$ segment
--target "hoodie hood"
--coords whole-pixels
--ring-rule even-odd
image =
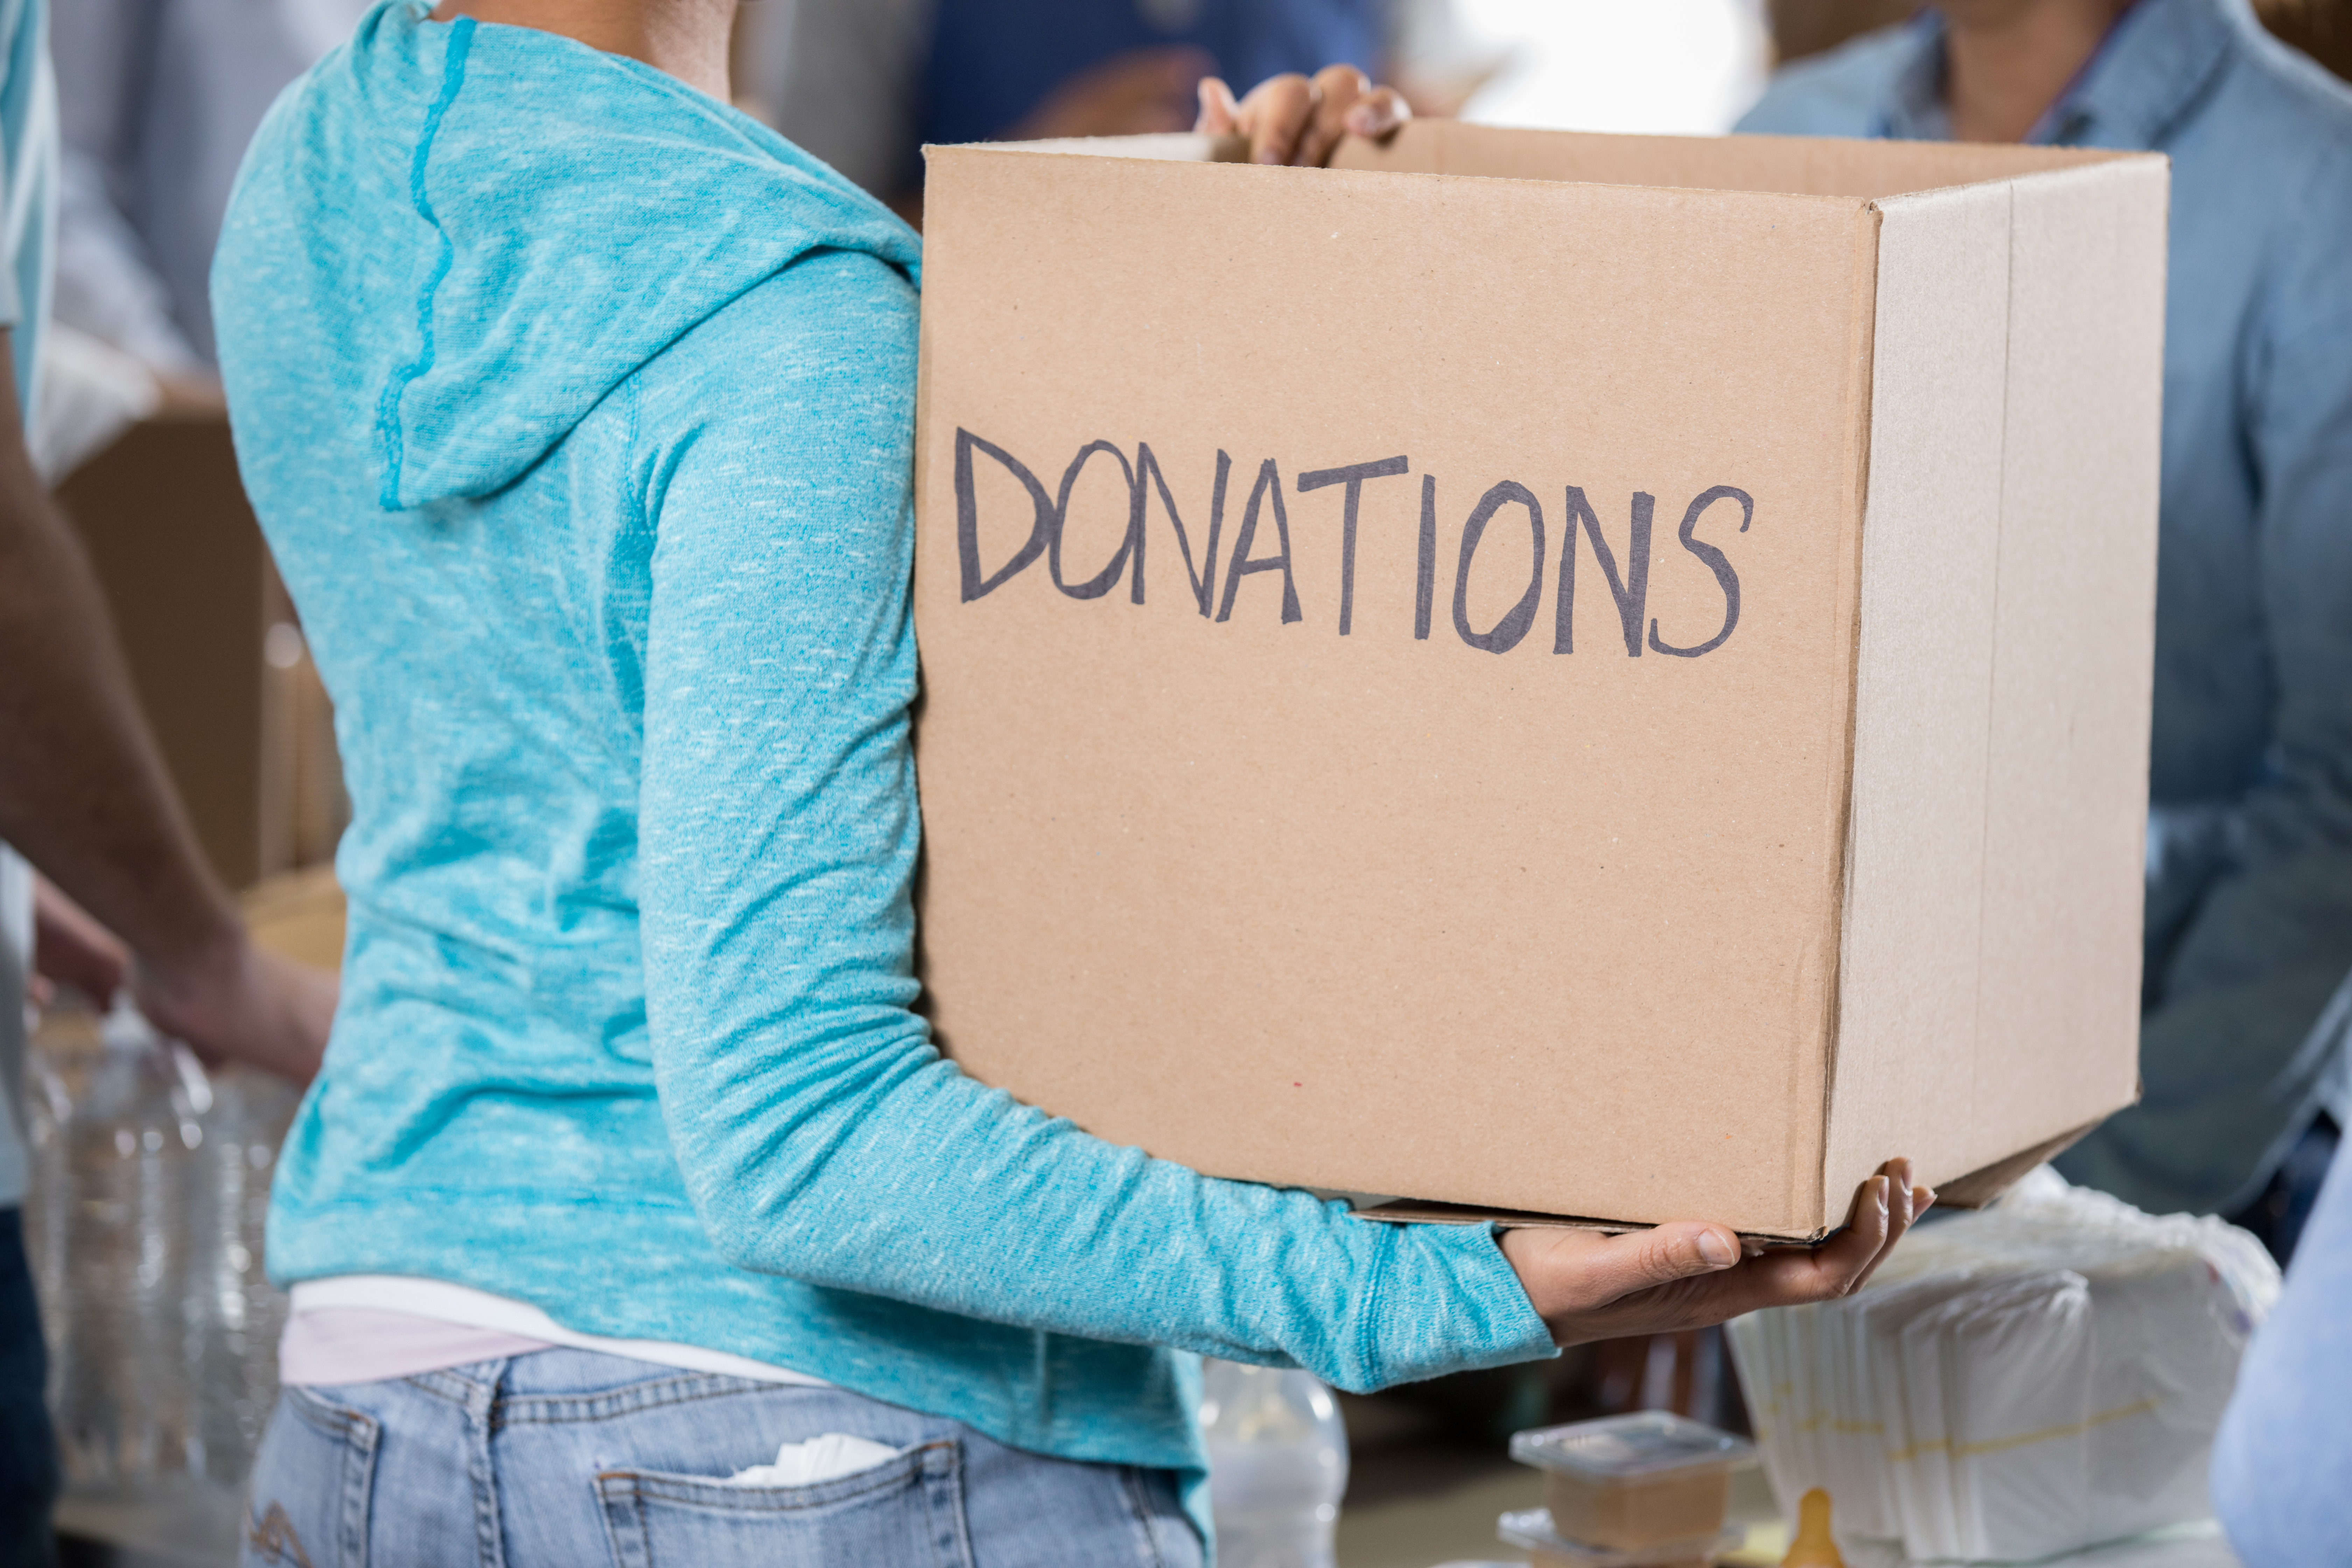
[[[910,228],[845,178],[748,117],[654,68],[543,31],[474,22],[432,23],[415,0],[392,0],[365,17],[350,44],[324,59],[271,113],[310,121],[257,140],[304,153],[266,177],[293,181],[303,204],[346,205],[373,195],[372,210],[399,215],[379,231],[352,236],[273,283],[310,296],[282,302],[329,321],[374,404],[352,414],[373,419],[380,503],[393,510],[497,492],[542,459],[603,397],[692,327],[806,253],[822,248],[868,252],[918,279],[919,242]]]

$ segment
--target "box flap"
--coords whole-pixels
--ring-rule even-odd
[[[1864,200],[2095,164],[2133,155],[2095,149],[1765,136],[1709,137],[1624,135],[1521,130],[1449,121],[1412,121],[1385,142],[1344,140],[1332,163],[1338,168],[1812,195]]]

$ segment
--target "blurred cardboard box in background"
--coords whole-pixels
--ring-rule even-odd
[[[2160,156],[1923,144],[1581,136],[1424,122],[1325,172],[1254,167],[1200,138],[929,150],[918,471],[923,980],[943,1045],[971,1073],[1100,1134],[1217,1174],[1632,1223],[1704,1215],[1761,1235],[1817,1236],[1880,1159],[1907,1152],[1937,1185],[2042,1153],[2135,1096],[2168,173]]]
[[[215,413],[144,419],[72,471],[58,487],[57,500],[79,530],[106,597],[136,691],[200,841],[225,883],[240,889],[267,876],[328,859],[348,815],[327,701],[239,480],[226,416]]]
[[[264,951],[323,970],[340,971],[344,950],[347,926],[347,903],[331,865],[323,864],[267,879],[243,892],[239,903],[255,942]]]

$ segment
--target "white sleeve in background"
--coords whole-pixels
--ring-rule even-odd
[[[57,241],[56,322],[115,346],[165,374],[191,375],[205,373],[205,363],[174,319],[168,292],[141,239],[106,194],[103,171],[80,150],[68,148],[60,161],[60,218]]]
[[[228,195],[251,136],[278,92],[328,49],[349,37],[362,0],[66,0],[53,13],[51,44],[58,84],[64,145],[56,319],[125,351],[166,374],[210,374],[209,271]]]
[[[161,405],[162,392],[149,362],[61,322],[53,322],[40,345],[41,369],[36,405],[28,422],[28,442],[36,470],[45,484],[54,487],[139,421],[152,415]]]
[[[0,1210],[22,1205],[26,1193],[28,1168],[22,1112],[27,1009],[26,991],[33,942],[33,884],[31,868],[4,843],[0,843]]]
[[[1469,26],[1461,12],[1459,0],[1394,0],[1388,17],[1388,69],[1437,81],[1459,78],[1484,80],[1510,60],[1511,47]]]
[[[759,0],[745,14],[749,35],[742,88],[755,108],[784,136],[884,201],[898,196],[919,184],[919,102],[926,53],[936,16],[937,0]]]
[[[199,374],[205,363],[173,316],[172,298],[149,247],[122,209],[123,189],[137,183],[138,125],[142,107],[152,95],[162,9],[159,0],[70,0],[51,16],[51,45],[58,82],[62,141],[54,317],[68,326],[105,341],[168,374]]]

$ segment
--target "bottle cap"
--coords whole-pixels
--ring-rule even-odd
[[[1846,1568],[1832,1531],[1832,1500],[1828,1491],[1815,1487],[1801,1498],[1799,1524],[1790,1550],[1782,1561],[1783,1568]]]

